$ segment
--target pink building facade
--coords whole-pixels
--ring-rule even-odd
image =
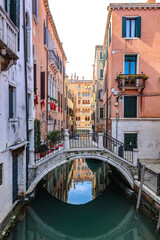
[[[160,24],[160,17],[159,12],[160,8],[160,4],[155,3],[132,4],[111,4],[108,8],[108,17],[107,21],[103,47],[104,69],[104,95],[103,99],[105,116],[104,119],[104,127],[106,132],[119,140],[125,143],[128,148],[133,148],[137,149],[139,159],[158,159],[160,150],[160,141],[159,137],[160,133],[160,66],[159,62],[160,56]]]

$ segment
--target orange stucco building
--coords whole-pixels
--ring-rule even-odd
[[[74,79],[72,75],[70,80],[69,78],[69,83],[68,87],[71,92],[74,92],[75,98],[75,113],[74,117],[75,127],[78,129],[91,129],[92,127],[92,123],[91,119],[92,111],[93,98],[92,94],[93,90],[93,81],[91,80],[84,80],[84,78],[81,79],[83,80],[79,80],[74,74]]]
[[[104,119],[105,123],[104,127],[106,132],[124,143],[129,147],[137,149],[139,159],[158,159],[159,157],[160,142],[159,138],[160,122],[160,82],[159,84],[160,68],[159,62],[160,56],[160,17],[159,13],[160,7],[159,3],[149,3],[110,4],[108,8],[108,14],[103,47],[104,71],[104,95],[103,100],[105,117]]]
[[[45,138],[48,131],[56,130],[60,130],[65,127],[63,119],[65,114],[64,99],[64,90],[63,85],[65,77],[65,68],[66,56],[59,38],[57,30],[52,16],[49,7],[47,0],[32,0],[33,5],[32,24],[32,37],[34,69],[34,81],[35,103],[35,118],[40,120],[41,126],[41,136],[44,141]]]

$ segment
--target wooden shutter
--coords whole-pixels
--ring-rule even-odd
[[[12,87],[9,87],[9,118],[13,118],[13,91]]]
[[[124,98],[124,117],[127,118],[136,118],[137,116],[137,97],[135,96],[130,96],[132,97],[126,96]]]
[[[45,99],[45,72],[41,72],[41,99]]]
[[[108,54],[108,42],[106,41],[105,56],[107,60]]]
[[[109,34],[109,47],[111,43],[111,25],[110,23]]]
[[[35,12],[37,20],[38,22],[38,0],[36,0],[36,4],[35,2],[36,6],[36,12]]]
[[[44,27],[43,31],[44,35],[44,44],[46,44],[46,33],[45,20],[44,19],[43,29]]]
[[[36,95],[37,82],[37,67],[35,63],[34,66],[34,91]]]
[[[33,14],[36,14],[36,0],[33,0]]]
[[[10,17],[13,22],[17,28],[19,28],[20,22],[20,0],[14,0],[10,1]]]
[[[122,37],[126,37],[126,17],[122,17]]]
[[[45,43],[47,46],[48,42],[48,28],[45,28],[45,36],[46,40],[45,38]]]
[[[141,17],[137,17],[136,22],[136,37],[140,38],[141,36]]]
[[[8,4],[8,0],[5,0],[5,10],[8,14],[9,13]]]

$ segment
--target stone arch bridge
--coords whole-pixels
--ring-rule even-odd
[[[54,169],[70,161],[81,158],[93,159],[100,160],[106,162],[113,167],[119,171],[119,172],[132,188],[134,187],[134,178],[137,173],[137,150],[125,150],[124,144],[111,137],[107,135],[107,136],[102,133],[94,133],[90,130],[91,131],[83,131],[75,133],[69,134],[67,129],[65,130],[64,139],[61,139],[59,143],[53,151],[48,151],[45,157],[41,158],[30,164],[29,169],[29,186],[27,191],[27,195],[30,195],[35,189],[37,185],[43,178],[47,174]]]

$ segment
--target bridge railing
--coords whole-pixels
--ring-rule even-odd
[[[123,143],[116,139],[110,136],[111,135],[104,134],[103,140],[103,144],[104,148],[108,149],[109,150],[122,158],[123,158],[128,161],[132,163],[133,163],[133,149],[130,148],[130,149],[125,146],[124,143]]]
[[[51,153],[54,153],[58,151],[59,150],[63,149],[64,138],[64,134],[61,134],[60,136],[56,138],[52,141],[47,139],[41,144],[39,148],[35,150],[35,162],[41,160],[39,159],[43,158]]]
[[[98,148],[97,139],[98,139],[97,135],[98,136],[95,132],[93,136],[93,131],[91,130],[82,130],[76,129],[78,130],[70,130],[69,133],[69,147],[72,148]]]

